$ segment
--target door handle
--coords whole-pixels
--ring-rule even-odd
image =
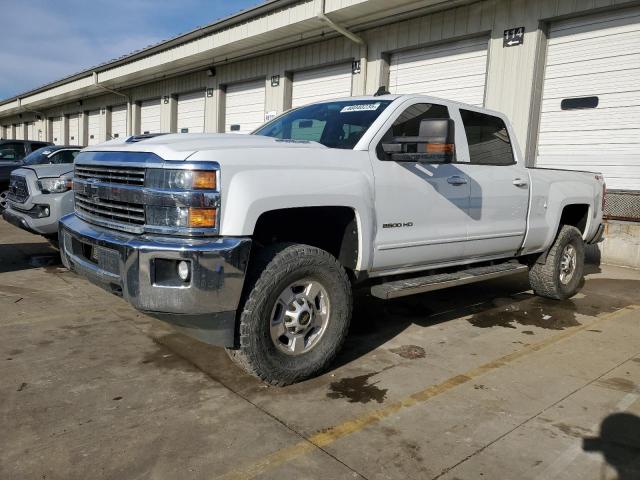
[[[468,183],[467,179],[461,176],[455,175],[453,176],[449,177],[448,176],[447,181],[449,184],[458,186],[459,185],[463,185]]]
[[[527,181],[524,180],[520,178],[515,178],[513,181],[513,185],[520,187],[527,186]]]

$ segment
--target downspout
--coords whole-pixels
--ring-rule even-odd
[[[331,20],[325,13],[326,7],[326,0],[321,0],[321,7],[319,12],[317,13],[316,17],[328,25],[334,30],[355,43],[361,46],[360,64],[363,86],[363,93],[366,94],[367,75],[368,53],[368,44],[364,39]]]
[[[98,82],[98,74],[94,71],[92,74],[94,81],[94,85],[110,93],[123,97],[127,100],[127,130],[133,131],[132,118],[132,113],[131,96],[110,88],[103,85]],[[126,135],[129,135],[128,131]]]

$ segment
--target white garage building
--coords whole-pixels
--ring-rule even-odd
[[[640,1],[596,0],[272,0],[238,14],[132,54],[0,102],[0,136],[7,139],[29,138],[85,145],[134,134],[165,132],[251,132],[268,118],[294,107],[329,98],[375,93],[381,85],[393,93],[424,93],[503,111],[512,119],[529,166],[593,170],[604,172],[610,191],[606,212],[613,218],[640,220]]]

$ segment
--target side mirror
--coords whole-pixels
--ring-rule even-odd
[[[418,137],[394,137],[391,141],[382,144],[383,151],[390,156],[392,161],[405,162],[446,163],[453,161],[455,149],[455,122],[451,119],[423,119],[420,124]]]

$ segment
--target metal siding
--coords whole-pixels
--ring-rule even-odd
[[[51,120],[52,130],[52,136],[51,138],[53,143],[57,145],[62,145],[64,142],[62,127],[63,122],[61,117],[56,117]]]
[[[604,174],[608,188],[620,190],[640,190],[640,8],[556,22],[551,25],[547,54],[537,151],[536,166],[598,171]],[[597,96],[599,100],[597,109],[561,110],[562,99]]]
[[[26,123],[27,131],[27,139],[30,140],[37,140],[36,130],[35,126],[35,122],[28,122]]]
[[[111,138],[122,138],[127,136],[127,119],[128,121],[127,104],[112,107],[111,114]]]
[[[225,132],[231,132],[231,125],[240,125],[239,133],[248,133],[263,124],[265,116],[265,80],[258,80],[256,81],[228,85],[226,90],[225,101],[226,112],[225,113]]]
[[[178,95],[177,106],[177,130],[180,134],[185,129],[187,133],[204,133],[205,121],[205,91],[199,91],[191,93]]]
[[[101,118],[100,114],[100,110],[94,110],[88,112],[88,145],[93,145],[101,143],[100,132],[100,122]]]
[[[420,93],[453,100],[480,106],[484,105],[485,86],[487,70],[487,39],[484,37],[453,42],[414,50],[405,51],[393,54],[391,58],[389,87],[392,94],[413,94]]]
[[[16,133],[15,135],[15,139],[22,140],[24,140],[24,126],[22,123],[18,123],[20,124],[17,124],[15,129]]]
[[[161,101],[159,98],[141,102],[140,115],[140,133],[144,134],[149,133],[161,133]]]
[[[292,86],[292,108],[294,108],[318,101],[351,96],[352,90],[352,77],[351,64],[341,64],[310,70],[298,72],[294,72]]]

